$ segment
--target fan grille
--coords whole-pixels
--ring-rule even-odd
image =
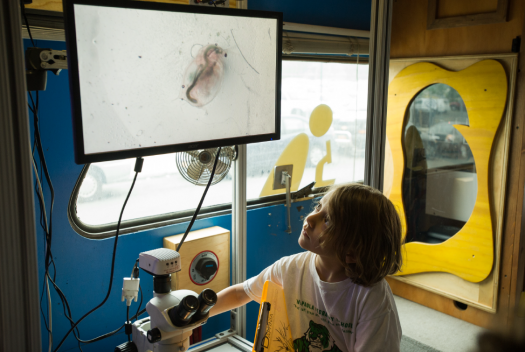
[[[176,165],[181,175],[188,181],[193,184],[202,186],[207,185],[211,175],[218,148],[182,152],[176,153]],[[221,181],[227,174],[230,168],[235,155],[235,151],[233,147],[222,147],[217,164],[214,177],[211,184],[214,185]]]

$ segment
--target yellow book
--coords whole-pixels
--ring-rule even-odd
[[[255,338],[252,352],[259,352],[294,351],[293,342],[286,306],[284,292],[281,286],[267,280],[264,285],[257,325]]]

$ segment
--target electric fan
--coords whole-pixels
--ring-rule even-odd
[[[210,178],[217,152],[218,152],[219,148],[211,148],[208,149],[180,152],[176,154],[175,158],[177,167],[181,175],[188,181],[196,185],[206,186]],[[222,147],[219,156],[213,179],[211,185],[214,185],[221,181],[227,174],[231,166],[232,161],[236,159],[236,152],[235,147],[231,146],[232,147]]]

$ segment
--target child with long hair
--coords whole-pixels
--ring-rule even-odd
[[[217,303],[210,312],[212,316],[243,305],[253,300],[260,302],[264,283],[269,280],[283,287],[295,351],[400,351],[401,329],[393,296],[385,277],[398,271],[401,266],[401,223],[395,207],[381,192],[370,187],[358,184],[345,184],[331,187],[312,212],[306,217],[298,242],[305,252],[282,258],[264,270],[257,276],[219,292]]]

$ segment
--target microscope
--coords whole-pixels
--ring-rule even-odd
[[[181,270],[181,262],[179,253],[170,249],[162,248],[140,253],[139,258],[139,268],[153,276],[154,284],[154,297],[147,303],[146,308],[149,317],[138,320],[131,325],[132,341],[116,347],[115,352],[131,351],[136,352],[185,352],[189,347],[190,337],[194,329],[206,323],[209,315],[209,311],[215,304],[217,300],[217,294],[212,289],[205,289],[199,294],[192,291],[183,289],[174,291],[171,290],[171,275]],[[128,300],[128,306],[132,299],[136,300],[136,292],[138,292],[138,279],[132,279],[125,278],[122,299]],[[135,292],[134,297],[130,296],[129,292]]]

